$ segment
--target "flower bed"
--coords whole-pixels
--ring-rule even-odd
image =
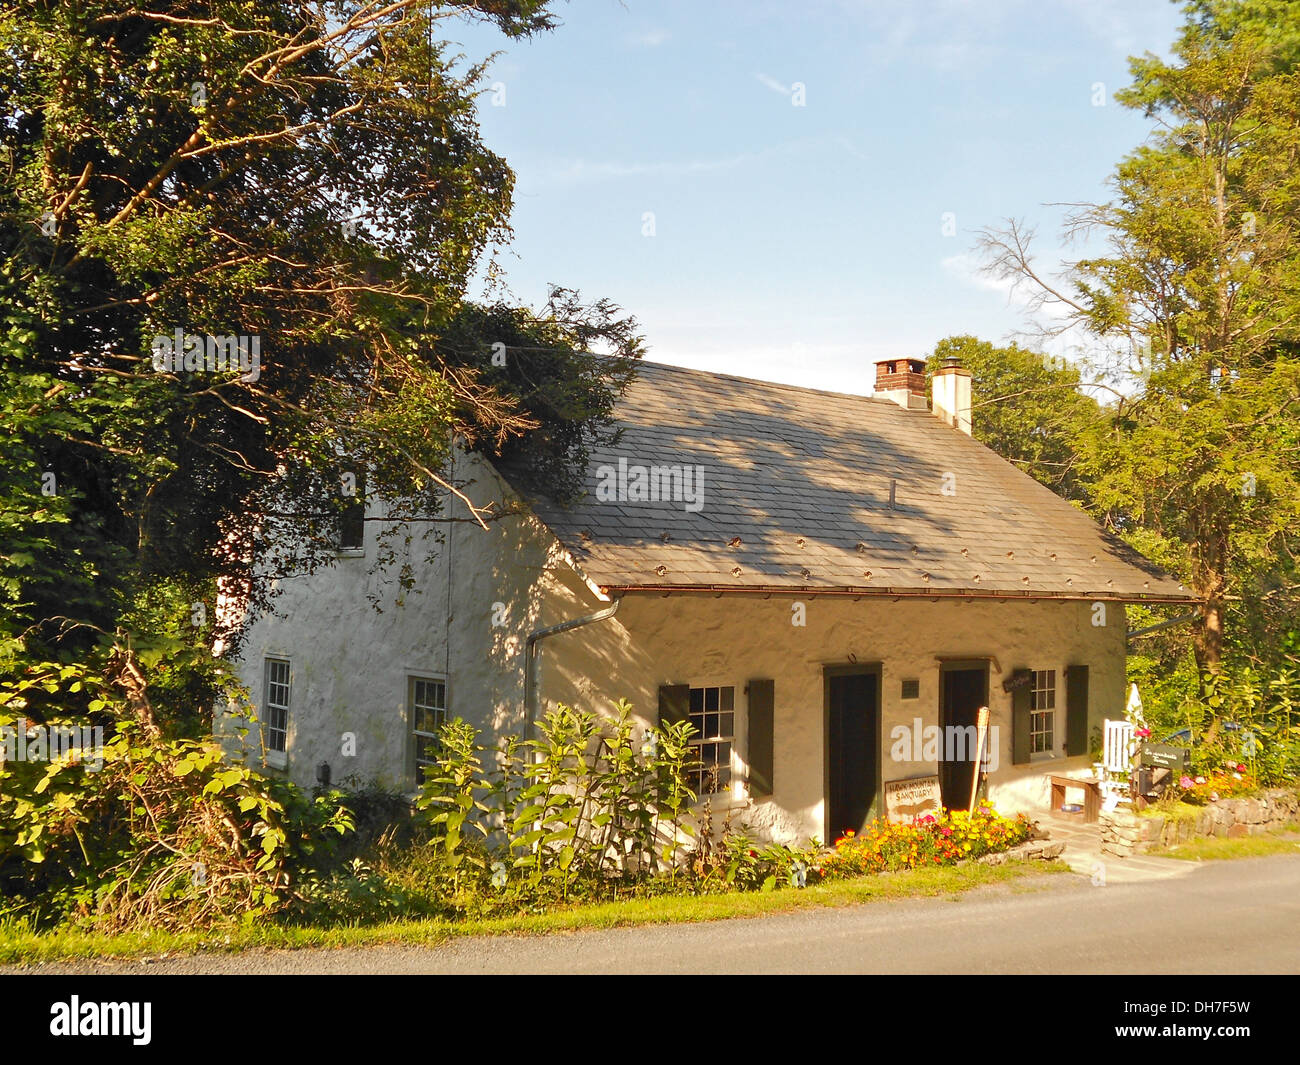
[[[1183,793],[1182,800],[1187,803],[1199,806],[1222,799],[1252,794],[1259,790],[1259,783],[1255,776],[1247,772],[1244,764],[1231,764],[1206,776],[1182,776],[1177,784]]]
[[[824,880],[937,865],[948,865],[1011,848],[1029,838],[1032,826],[1024,814],[1007,819],[985,804],[971,814],[964,810],[944,811],[934,815],[928,814],[910,825],[875,821],[860,835],[850,833],[835,842],[834,847],[822,858],[818,872]]]

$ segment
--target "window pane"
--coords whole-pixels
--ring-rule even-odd
[[[265,667],[265,687],[264,704],[261,714],[264,726],[264,743],[268,750],[285,753],[287,741],[287,725],[290,697],[290,666],[286,660],[264,659]]]
[[[706,688],[704,691],[705,704],[704,708],[708,711],[714,711],[718,710],[719,693],[717,688]]]
[[[421,785],[428,775],[429,768],[435,765],[439,752],[439,745],[436,735],[439,728],[447,722],[445,681],[426,678],[410,677],[408,681],[409,715],[410,727],[413,734],[412,742],[415,782],[417,786]]]
[[[729,712],[734,710],[734,688],[728,686],[720,689],[720,709]]]
[[[704,709],[704,690],[699,688],[692,688],[690,691],[690,698],[689,709],[691,713],[698,713]]]

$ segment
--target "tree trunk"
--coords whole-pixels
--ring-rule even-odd
[[[1220,673],[1222,668],[1223,634],[1223,619],[1224,603],[1220,597],[1209,597],[1202,601],[1202,617],[1194,636],[1194,652],[1198,668],[1202,675],[1212,675]]]

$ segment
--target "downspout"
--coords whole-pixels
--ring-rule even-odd
[[[526,640],[525,659],[525,681],[526,739],[534,739],[537,689],[535,660],[539,650],[537,645],[545,638],[611,618],[617,613],[622,598],[615,598],[611,605],[591,614],[537,630],[529,634]]]

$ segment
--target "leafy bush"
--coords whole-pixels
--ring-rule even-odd
[[[643,896],[800,888],[820,880],[958,860],[1020,842],[1030,830],[1023,817],[1010,821],[983,807],[973,819],[956,812],[913,826],[875,824],[864,836],[843,838],[829,853],[814,839],[804,847],[758,842],[726,820],[715,839],[709,802],[698,810],[688,782],[694,765],[687,722],[649,729],[638,742],[630,705],[621,701],[611,721],[563,705],[544,716],[534,741],[508,737],[492,748],[479,746],[474,728],[459,720],[443,726],[435,759],[412,814],[408,798],[370,788],[357,792],[319,791],[313,795],[234,763],[213,743],[167,739],[137,724],[123,724],[106,743],[99,772],[69,762],[0,764],[0,893],[8,897],[7,913],[40,928],[71,919],[109,930],[203,925],[262,916],[296,923],[351,924],[430,916],[454,919],[538,912],[558,904]]]
[[[759,844],[743,832],[728,833],[723,836],[723,851],[725,855],[724,877],[727,885],[739,891],[770,891],[782,886],[800,888],[817,879],[814,871],[819,863],[823,848],[813,839],[806,848],[799,848],[779,843]]]
[[[459,719],[442,727],[435,771],[427,778],[417,803],[432,834],[427,845],[442,863],[446,894],[456,897],[475,886],[499,892],[521,883],[529,896],[569,899],[580,885],[666,873],[670,879],[678,875],[681,839],[694,831],[684,817],[695,798],[686,781],[692,764],[689,723],[682,722],[651,730],[639,748],[634,744],[631,706],[620,700],[615,720],[607,726],[590,713],[562,705],[547,713],[539,725],[540,738],[524,742],[509,736],[491,751],[491,765],[485,767],[474,729]]]
[[[1251,666],[1235,665],[1205,679],[1204,686],[1190,682],[1184,670],[1176,681],[1168,679],[1144,694],[1144,714],[1157,740],[1179,729],[1191,729],[1191,776],[1208,776],[1227,764],[1243,764],[1261,786],[1273,786],[1294,781],[1300,776],[1300,679],[1294,670],[1282,667],[1270,675],[1260,673]]]
[[[306,862],[321,843],[351,829],[347,812],[323,799],[313,800],[289,784],[268,779],[230,761],[216,743],[164,739],[134,723],[122,723],[104,745],[102,766],[98,771],[64,758],[46,763],[6,762],[0,765],[0,891],[11,900],[7,909],[45,923],[72,918],[93,919],[109,931],[139,926],[177,927],[232,917],[249,918],[281,911],[290,897],[292,870]],[[0,723],[13,724],[13,717],[0,715]]]

